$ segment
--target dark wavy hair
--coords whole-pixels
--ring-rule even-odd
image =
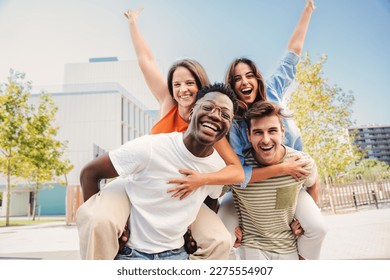
[[[239,100],[238,104],[239,108],[236,114],[236,118],[243,119],[245,113],[248,109],[248,107],[244,102],[239,99],[237,94],[234,89],[235,88],[234,73],[235,67],[240,63],[244,63],[248,65],[256,77],[258,84],[258,91],[254,102],[266,100],[266,88],[264,79],[258,69],[255,63],[251,60],[247,58],[243,57],[241,58],[237,58],[232,61],[229,66],[225,76],[225,83],[231,87]]]

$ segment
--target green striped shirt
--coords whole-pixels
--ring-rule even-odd
[[[304,186],[311,187],[315,182],[317,175],[317,171],[314,161],[308,154],[286,147],[286,153],[281,162],[298,155],[303,160],[310,160],[311,162],[303,168],[312,172],[304,181],[296,181],[291,175],[284,175],[271,178],[260,182],[248,184],[246,188],[241,188],[238,186],[233,186],[233,195],[236,208],[239,218],[239,222],[243,232],[242,245],[255,248],[266,251],[283,254],[290,253],[296,251],[296,236],[291,232],[290,223],[293,221],[299,191]],[[263,167],[256,162],[251,152],[246,155],[245,164],[255,167]]]

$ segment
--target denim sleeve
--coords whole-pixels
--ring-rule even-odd
[[[253,168],[252,166],[244,165],[243,166],[245,176],[244,180],[240,185],[241,188],[246,188],[246,187],[248,184],[252,176],[252,172]]]
[[[267,79],[266,83],[267,87],[267,97],[269,101],[277,101],[281,102],[286,91],[293,81],[296,75],[296,66],[301,58],[293,52],[289,51],[285,55],[282,59],[278,67],[273,75]]]
[[[243,151],[244,147],[244,143],[241,134],[240,128],[238,123],[234,120],[231,126],[229,133],[229,142],[234,151],[237,155],[239,158],[242,165],[244,164],[244,153]]]
[[[249,182],[252,176],[252,167],[250,166],[244,165],[245,156],[244,155],[244,148],[246,143],[245,142],[243,138],[244,137],[246,137],[246,135],[242,135],[240,127],[238,123],[234,121],[231,126],[231,128],[229,134],[229,142],[231,146],[239,158],[244,170],[245,178],[243,182],[240,185],[241,188],[245,188]]]

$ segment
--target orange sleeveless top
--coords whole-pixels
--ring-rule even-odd
[[[153,126],[150,132],[150,134],[168,133],[173,132],[183,132],[187,129],[188,125],[189,124],[180,117],[178,110],[178,106],[174,106],[168,113]]]

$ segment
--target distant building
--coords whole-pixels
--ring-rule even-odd
[[[157,114],[143,103],[153,97],[145,85],[136,61],[119,61],[115,58],[96,58],[87,63],[65,65],[65,72],[64,85],[58,86],[36,87],[31,96],[32,103],[38,102],[41,89],[51,94],[58,108],[56,115],[56,124],[60,127],[57,137],[60,141],[67,141],[68,150],[65,155],[75,167],[67,176],[68,186],[79,186],[79,175],[82,168],[89,161],[105,152],[115,148],[130,140],[149,133],[155,122]],[[29,208],[27,204],[31,201],[30,195],[31,189],[20,187],[14,189],[20,194],[14,194],[11,203],[11,215],[20,215],[27,214]],[[0,192],[3,192],[3,206],[0,210],[0,216],[5,215],[5,180],[0,178]],[[40,201],[41,206],[49,204],[50,195],[44,195],[49,201]],[[145,98],[136,98],[129,89],[138,90],[137,96]],[[65,214],[65,206],[62,206],[62,214]],[[57,208],[52,214],[60,214]],[[65,204],[65,191],[62,198]],[[20,202],[16,197],[21,197]],[[126,85],[126,89],[122,84]]]
[[[119,60],[115,57],[99,57],[97,58],[90,58],[89,62],[79,63],[70,63],[65,65],[64,70],[64,90],[65,90],[75,84],[89,84],[112,83],[117,83],[138,100],[142,102],[149,110],[159,110],[159,104],[147,86],[142,73],[136,60]],[[160,69],[162,73],[166,72],[157,60],[157,65]]]
[[[354,141],[355,145],[360,148],[366,152],[365,159],[376,159],[385,162],[390,166],[390,125],[367,125],[365,126],[361,126],[353,127],[349,128],[350,135],[356,134]]]

